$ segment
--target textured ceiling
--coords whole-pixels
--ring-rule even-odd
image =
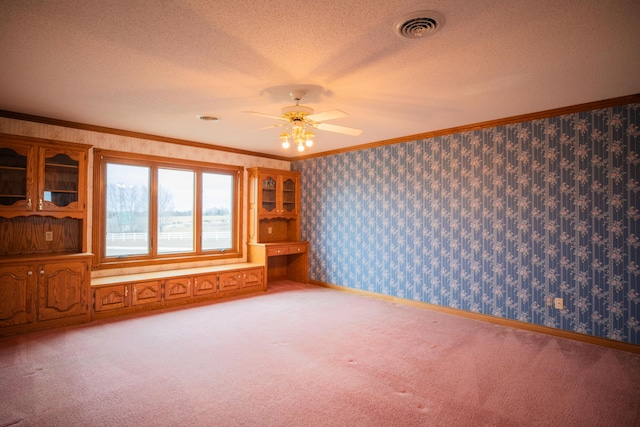
[[[363,129],[358,137],[318,131],[315,145],[303,154],[310,154],[588,102],[640,93],[640,2],[636,0],[432,0],[342,0],[338,3],[271,0],[155,0],[61,1],[1,0],[0,5],[0,110],[180,139],[286,157],[297,157],[295,149],[283,150],[278,141],[279,128],[257,129],[276,123],[269,118],[247,114],[246,110],[279,116],[281,107],[292,104],[289,92],[303,87],[308,92],[301,102],[319,112],[338,108],[350,115],[328,123]],[[435,10],[447,19],[441,30],[423,39],[403,39],[393,31],[394,21],[416,10]],[[197,120],[197,114],[214,115],[222,120],[216,123]]]

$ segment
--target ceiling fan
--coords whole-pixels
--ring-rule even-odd
[[[283,107],[281,111],[281,116],[276,116],[250,111],[244,112],[285,122],[261,128],[259,129],[264,129],[276,127],[286,127],[285,131],[280,136],[282,142],[283,148],[289,148],[289,137],[296,144],[299,151],[304,151],[304,146],[311,146],[313,142],[312,139],[315,135],[312,131],[315,129],[343,134],[353,136],[357,136],[361,134],[363,130],[348,127],[324,123],[326,121],[348,116],[347,114],[340,110],[335,109],[314,114],[313,108],[304,105],[300,105],[300,101],[306,92],[297,90],[290,93],[291,97],[295,101],[295,105]]]

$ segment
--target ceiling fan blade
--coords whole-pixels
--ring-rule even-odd
[[[264,117],[278,120],[287,121],[287,119],[285,119],[279,116],[275,116],[257,112],[251,111],[243,111],[243,113],[251,114],[260,116]]]
[[[338,133],[344,134],[352,136],[359,136],[362,132],[362,130],[358,129],[341,126],[331,124],[323,123],[319,123],[316,127],[320,130]]]
[[[260,130],[269,129],[273,128],[282,127],[286,125],[287,124],[283,123],[281,124],[277,124],[263,127],[255,129],[256,130]]]
[[[316,122],[320,122],[339,118],[348,116],[349,115],[340,110],[335,109],[323,112],[312,114],[305,117],[306,118]]]

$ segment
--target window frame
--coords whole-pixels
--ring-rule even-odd
[[[243,211],[242,211],[244,167],[170,158],[107,150],[94,149],[93,177],[92,245],[94,256],[92,270],[158,265],[169,263],[242,258],[243,254],[242,249]],[[146,255],[130,255],[125,258],[119,258],[115,256],[106,257],[107,201],[107,167],[109,163],[148,167],[150,168],[149,207],[149,225],[150,253]],[[158,191],[158,171],[160,169],[188,170],[195,172],[194,251],[175,253],[158,253],[158,219],[159,215],[157,203]],[[204,173],[224,174],[233,177],[231,229],[231,248],[211,250],[202,250],[202,182]]]

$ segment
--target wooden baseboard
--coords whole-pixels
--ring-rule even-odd
[[[464,310],[441,306],[420,301],[416,301],[347,287],[313,280],[308,280],[309,284],[378,299],[391,302],[425,309],[500,325],[554,336],[606,347],[619,350],[640,354],[640,345],[622,342],[609,339],[582,334],[576,332],[563,330],[524,322],[510,319],[501,318],[485,314],[476,313]]]

